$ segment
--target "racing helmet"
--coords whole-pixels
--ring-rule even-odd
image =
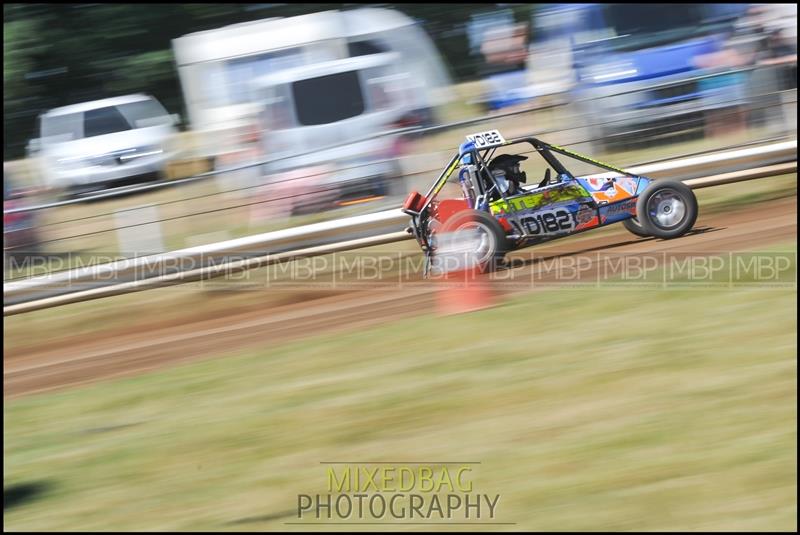
[[[505,182],[513,182],[518,189],[520,183],[526,183],[527,178],[525,172],[520,170],[520,162],[526,160],[527,156],[502,154],[493,159],[488,166],[489,171],[495,176],[499,186],[505,194],[511,186]]]

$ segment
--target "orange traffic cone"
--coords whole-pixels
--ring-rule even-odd
[[[465,271],[448,273],[444,276],[442,286],[437,293],[437,311],[439,315],[451,315],[475,311],[492,307],[496,301],[495,294],[488,281],[479,279],[480,275]]]
[[[436,278],[441,287],[437,290],[437,314],[442,315],[449,315],[469,312],[488,308],[495,305],[496,297],[489,280],[482,275],[473,255],[458,248],[459,237],[457,232],[439,235],[440,246],[437,250],[438,275]]]

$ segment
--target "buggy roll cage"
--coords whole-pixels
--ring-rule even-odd
[[[417,239],[420,243],[429,248],[427,237],[420,227],[428,212],[431,204],[444,186],[458,165],[461,159],[468,154],[472,156],[472,161],[476,163],[478,179],[474,185],[479,188],[479,193],[483,195],[488,192],[483,184],[492,184],[505,202],[508,198],[498,185],[493,175],[488,169],[488,163],[498,148],[521,143],[529,143],[545,160],[558,175],[566,175],[571,181],[576,179],[557,158],[553,153],[558,153],[601,168],[634,178],[640,177],[622,169],[559,146],[550,144],[534,137],[527,136],[513,139],[482,149],[475,147],[465,152],[458,151],[451,159],[442,172],[424,196],[424,203],[417,212],[409,207],[402,210],[412,217],[412,228]]]

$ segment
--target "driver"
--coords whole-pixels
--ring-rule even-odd
[[[520,162],[528,159],[526,156],[517,155],[501,154],[493,159],[489,164],[488,168],[495,178],[498,186],[504,195],[514,195],[522,191],[520,184],[526,182],[527,178],[525,172],[520,170]]]

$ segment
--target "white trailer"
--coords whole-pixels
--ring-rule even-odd
[[[405,78],[403,86],[409,89],[408,114],[431,121],[436,109],[450,98],[450,77],[432,41],[418,24],[400,12],[381,8],[361,8],[342,11],[327,11],[287,18],[272,18],[228,26],[218,29],[193,33],[173,40],[173,48],[190,123],[195,131],[217,131],[216,149],[220,149],[219,134],[252,127],[256,124],[255,117],[262,107],[253,80],[282,70],[312,65],[359,56],[390,52],[399,53],[400,60],[393,67],[397,76]]]

